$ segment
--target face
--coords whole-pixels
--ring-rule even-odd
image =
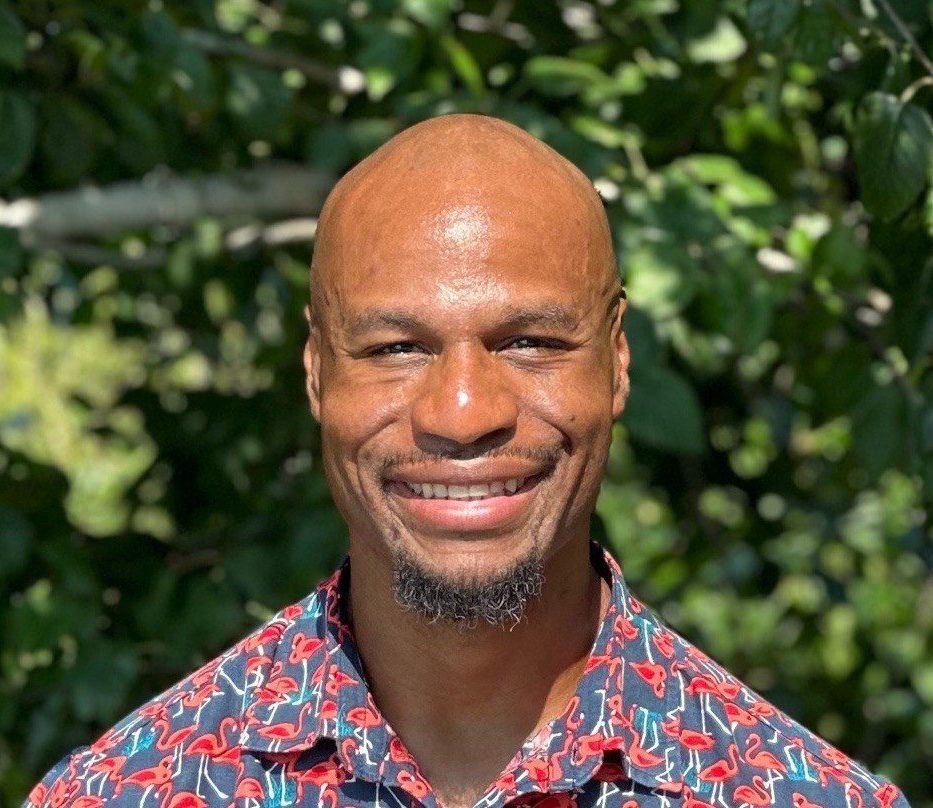
[[[325,472],[336,504],[349,526],[352,552],[375,553],[389,564],[400,552],[435,577],[451,581],[491,580],[536,553],[545,561],[572,542],[585,540],[608,453],[612,422],[622,411],[627,391],[628,350],[621,322],[625,306],[614,273],[596,265],[591,229],[579,200],[549,201],[546,207],[505,191],[461,193],[434,187],[419,196],[409,189],[384,206],[359,209],[327,244],[316,244],[315,267],[325,286],[305,352],[311,408],[321,425]]]

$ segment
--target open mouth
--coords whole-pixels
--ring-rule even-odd
[[[464,485],[447,485],[440,483],[413,483],[393,481],[394,484],[399,484],[402,489],[398,493],[425,499],[440,499],[466,501],[480,500],[494,497],[515,495],[531,489],[536,482],[545,476],[544,472],[526,477],[512,478],[495,482]]]
[[[549,470],[524,477],[516,477],[483,483],[458,484],[426,482],[414,483],[398,480],[387,481],[386,492],[394,496],[401,507],[400,514],[404,520],[420,529],[431,529],[460,535],[503,531],[517,527],[529,516],[532,503],[537,497],[536,487],[553,471]]]

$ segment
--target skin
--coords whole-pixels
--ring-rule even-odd
[[[628,392],[629,351],[622,324],[625,307],[603,206],[587,176],[550,148],[512,124],[483,115],[459,114],[430,119],[400,133],[341,179],[323,206],[315,246],[305,363],[311,412],[321,425],[324,468],[334,501],[349,526],[351,566],[350,606],[354,631],[374,697],[386,719],[406,744],[445,807],[472,806],[531,734],[563,711],[576,688],[609,598],[609,587],[588,562],[589,523],[606,465],[613,421],[622,413]],[[544,591],[512,630],[483,623],[469,631],[401,609],[392,596],[392,547],[401,548],[426,569],[459,583],[489,580],[539,548],[546,566]],[[519,516],[497,529],[437,528],[414,515],[396,487],[398,478],[443,480],[446,474],[539,475]],[[561,309],[567,321],[514,322],[515,313]],[[407,315],[405,322],[364,321],[377,308]]]

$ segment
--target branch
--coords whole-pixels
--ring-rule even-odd
[[[893,24],[904,39],[911,48],[918,60],[930,75],[933,76],[933,63],[920,46],[908,27],[904,22],[896,13],[887,0],[877,0],[878,5],[882,8]]]
[[[358,93],[365,88],[365,77],[361,71],[351,66],[333,67],[295,54],[256,47],[238,40],[228,39],[212,33],[193,29],[186,29],[181,33],[187,41],[204,52],[213,55],[239,57],[267,67],[282,69],[295,69],[311,80],[331,87],[349,95]]]
[[[36,198],[26,198],[7,203],[0,201],[0,226],[18,229],[25,244],[67,240],[82,236],[97,236],[162,225],[185,228],[201,217],[267,219],[277,220],[290,217],[316,215],[333,183],[333,178],[299,164],[274,163],[258,168],[202,177],[182,177],[152,174],[142,180],[47,194]]]

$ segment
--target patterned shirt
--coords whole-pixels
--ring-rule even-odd
[[[120,721],[90,746],[80,748],[60,761],[32,791],[23,808],[204,808],[210,806],[242,808],[390,806],[394,808],[440,808],[439,800],[404,743],[381,714],[367,686],[346,611],[350,564],[348,559],[306,599],[289,606],[230,649]],[[478,801],[475,808],[497,808],[506,804],[542,808],[637,808],[776,805],[791,808],[910,808],[900,790],[795,722],[669,628],[630,593],[614,557],[593,542],[592,561],[611,585],[611,599],[577,690],[561,714],[528,739]]]

